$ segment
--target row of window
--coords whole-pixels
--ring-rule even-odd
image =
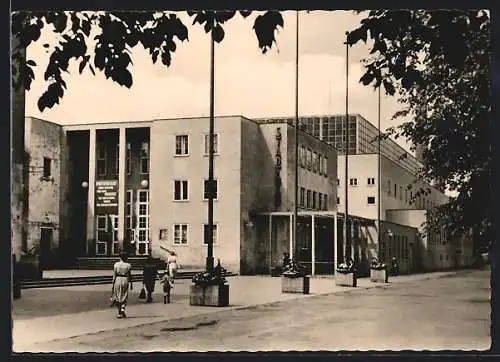
[[[173,245],[189,245],[189,224],[173,224]],[[212,239],[213,245],[217,244],[218,238],[218,225],[214,222],[212,231],[213,231]],[[203,244],[208,244],[208,238],[207,240],[208,230],[208,224],[203,224]]]
[[[107,144],[103,142],[97,142],[96,162],[97,176],[106,176],[108,172],[107,167],[108,164],[107,159]],[[189,135],[176,135],[175,146],[175,156],[189,156]],[[139,168],[141,174],[149,174],[149,142],[145,141],[141,142],[140,155],[140,164]],[[126,174],[130,175],[132,171],[132,146],[130,142],[127,142],[126,147]],[[115,161],[115,173],[118,174],[119,166],[119,144],[117,143],[114,157]],[[209,134],[204,134],[204,154],[209,155]],[[219,135],[214,133],[214,154],[219,154]]]
[[[175,156],[189,156],[190,152],[189,141],[189,135],[184,134],[182,135],[176,135],[175,144]],[[203,134],[204,150],[204,155],[209,155],[209,134]],[[219,154],[219,135],[214,133],[213,144],[214,154]]]
[[[327,194],[322,194],[324,193],[314,191],[301,187],[300,190],[299,206],[303,208],[317,210],[328,210],[328,198]]]
[[[410,247],[407,235],[394,235],[386,240],[382,239],[381,241],[380,258],[382,260],[388,260],[393,257],[399,260],[405,260],[409,259],[410,255]]]
[[[408,192],[408,186],[404,188],[404,202],[409,205],[415,204],[417,208],[421,208],[430,209],[435,207],[436,203],[419,195],[416,198],[414,203],[413,200],[413,191]],[[403,201],[403,185],[399,185],[399,186],[395,183],[391,185],[391,180],[388,180],[387,187],[387,191],[388,195],[397,198],[401,201]],[[358,178],[349,178],[349,186],[353,187],[358,186]],[[366,184],[369,186],[375,186],[375,178],[368,176]],[[341,179],[337,179],[337,186],[341,188],[340,180]],[[372,202],[368,202],[369,204]],[[398,194],[399,189],[399,195]]]
[[[174,201],[189,201],[189,180],[173,180],[174,194]],[[203,199],[208,201],[210,193],[210,185],[209,180],[204,180],[204,190]],[[214,200],[218,200],[218,187],[217,180],[213,180],[212,193],[213,191]]]
[[[298,150],[298,154],[299,162],[300,167],[319,174],[320,175],[327,176],[327,164],[328,158],[308,148],[302,147],[304,146],[299,146]]]
[[[104,176],[108,175],[107,144],[103,142],[97,142],[96,163],[97,176]],[[139,169],[141,174],[149,174],[149,142],[146,141],[141,143]],[[132,146],[130,142],[127,142],[126,147],[126,154],[125,171],[128,176],[132,173]],[[115,152],[114,156],[115,164],[115,174],[118,175],[119,171],[119,145],[118,142],[115,146]]]
[[[376,204],[376,198],[373,196],[367,196],[367,203],[368,205],[372,205]],[[339,206],[340,202],[341,204],[340,197],[337,197],[337,203]]]
[[[350,178],[349,181],[349,186],[358,186],[358,179],[356,178]],[[370,177],[368,178],[367,179],[367,185],[370,186],[375,186],[375,179],[376,178]],[[337,186],[340,187],[341,187],[340,183],[340,179],[337,179]]]

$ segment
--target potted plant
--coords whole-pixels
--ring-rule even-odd
[[[388,283],[389,274],[387,269],[387,265],[384,263],[380,262],[377,258],[373,258],[370,264],[370,280],[373,282],[377,282]]]
[[[337,266],[335,279],[336,285],[341,286],[357,287],[357,280],[354,263],[351,258],[347,258],[345,262],[342,263]]]
[[[309,294],[310,286],[310,278],[307,274],[306,270],[300,265],[293,260],[289,260],[287,264],[283,266],[283,271],[281,279],[282,291],[284,293],[296,293]]]
[[[220,264],[220,260],[218,260],[217,266],[210,272],[197,273],[192,279],[193,285],[190,286],[190,305],[203,306],[216,306],[221,307],[229,305],[229,285],[227,280],[225,277],[226,271]]]

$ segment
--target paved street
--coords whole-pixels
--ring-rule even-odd
[[[53,312],[37,310],[44,317],[30,318],[26,310],[33,297],[42,298],[42,290],[33,291],[32,296],[26,291],[19,304],[14,303],[14,351],[76,351],[80,352],[155,351],[208,351],[311,350],[458,349],[488,349],[490,341],[489,270],[453,273],[437,273],[429,275],[396,277],[391,284],[375,286],[366,279],[361,280],[359,289],[335,287],[332,279],[315,279],[311,280],[312,296],[279,294],[279,278],[253,277],[231,278],[232,307],[224,309],[188,306],[187,289],[189,281],[176,285],[179,294],[173,304],[138,305],[137,298],[132,295],[129,316],[126,320],[115,320],[111,309],[91,310],[82,307],[89,304],[80,300],[82,312],[57,316],[57,307],[46,307]],[[73,287],[73,293],[92,294],[86,301],[98,300],[99,287],[103,297],[108,295],[109,286],[90,286],[86,287]],[[109,328],[97,328],[105,320]],[[257,285],[261,293],[256,293],[252,285]],[[40,336],[42,326],[45,326],[44,338]],[[67,331],[55,333],[61,326]],[[78,301],[78,297],[72,296],[69,301]],[[46,330],[49,322],[52,331]],[[47,289],[45,298],[50,299]]]

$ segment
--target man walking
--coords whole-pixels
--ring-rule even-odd
[[[158,279],[158,272],[157,267],[151,258],[148,258],[147,262],[143,269],[143,283],[147,293],[147,297],[146,302],[151,304],[152,300],[152,295],[154,291],[156,279]]]

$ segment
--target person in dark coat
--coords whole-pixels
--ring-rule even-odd
[[[155,285],[156,280],[159,279],[157,266],[155,264],[150,258],[147,263],[143,269],[143,283],[147,293],[147,297],[146,302],[151,304],[152,300],[152,295],[154,291]]]

